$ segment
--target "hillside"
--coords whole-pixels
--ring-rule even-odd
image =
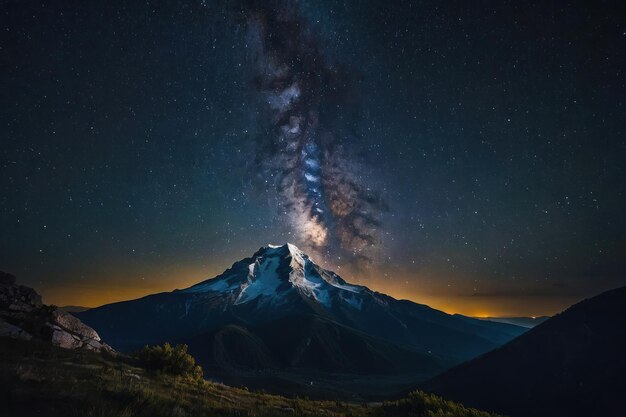
[[[623,416],[626,409],[626,355],[626,287],[622,287],[580,302],[500,348],[452,369],[422,385],[422,389],[474,406],[515,416],[555,417]]]
[[[251,392],[244,388],[235,388],[203,380],[198,381],[150,371],[132,364],[131,360],[83,350],[62,349],[43,342],[0,338],[0,415],[7,417],[39,416],[52,417],[80,416],[85,417],[137,417],[262,416],[389,417],[412,416],[489,417],[494,415],[474,410],[417,391],[405,399],[378,404],[352,404],[335,401],[315,401],[299,398],[288,398],[257,392]]]

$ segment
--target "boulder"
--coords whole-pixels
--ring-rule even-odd
[[[98,334],[95,330],[81,322],[79,319],[61,310],[55,310],[52,314],[53,322],[64,329],[70,332],[78,335],[83,339],[92,339],[97,341],[101,340]]]
[[[53,331],[51,343],[62,348],[71,349],[76,349],[82,347],[83,345],[82,341],[76,336],[62,329],[56,329]]]

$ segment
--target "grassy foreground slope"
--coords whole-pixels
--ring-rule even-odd
[[[315,401],[298,398],[288,398],[226,386],[221,384],[158,373],[135,366],[124,360],[96,353],[61,349],[44,343],[0,338],[0,412],[0,416],[127,417],[135,416],[166,417],[217,416],[345,416],[400,417],[404,416],[489,417],[494,415],[472,409],[420,392],[413,393],[406,399],[378,404],[353,404],[331,401]]]

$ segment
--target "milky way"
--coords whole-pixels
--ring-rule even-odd
[[[292,242],[342,276],[394,296],[412,299],[464,314],[515,315],[553,314],[578,299],[626,284],[626,123],[624,107],[625,32],[622,2],[532,2],[490,2],[488,12],[468,1],[436,2],[361,0],[211,0],[144,2],[82,0],[78,8],[68,2],[4,1],[0,111],[0,231],[0,268],[42,292],[48,303],[92,306],[185,286],[217,273],[267,243]],[[343,261],[360,259],[355,253],[374,260],[369,271],[357,271]],[[380,190],[391,209],[382,213],[376,196],[367,189]]]
[[[258,138],[260,151],[256,163],[259,174],[272,176],[292,227],[301,245],[321,255],[339,255],[356,264],[367,264],[378,243],[377,232],[379,212],[383,205],[377,195],[364,184],[362,173],[364,167],[352,154],[343,121],[342,111],[349,111],[354,101],[350,86],[351,73],[325,59],[317,40],[299,11],[296,3],[283,1],[257,2],[251,1],[242,6],[248,32],[248,42],[256,72],[255,85],[265,100],[266,129]]]

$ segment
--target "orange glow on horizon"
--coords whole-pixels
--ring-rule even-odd
[[[89,284],[81,284],[38,288],[36,284],[32,285],[42,296],[45,303],[61,306],[72,305],[92,308],[107,304],[141,298],[152,294],[171,291],[188,287],[209,278],[216,276],[221,266],[216,267],[175,267],[155,273],[142,272],[144,273],[131,272],[126,276],[119,276],[115,278],[105,277],[106,278],[93,277]],[[141,276],[149,276],[149,279],[142,279]]]
[[[43,296],[44,302],[60,306],[73,305],[88,307],[95,307],[106,304],[140,298],[151,294],[185,288],[218,275],[225,269],[223,265],[211,266],[173,267],[151,275],[144,271],[140,273],[130,273],[126,276],[115,279],[109,278],[92,277],[88,285],[82,284],[37,288],[37,284],[33,285]],[[371,289],[391,296],[398,299],[405,299],[443,311],[449,314],[461,314],[474,317],[501,317],[555,315],[583,297],[535,296],[492,296],[445,294],[435,289],[425,289],[418,290],[412,281],[369,279],[365,278],[353,283],[367,286]],[[150,276],[150,280],[142,280],[139,276]]]

